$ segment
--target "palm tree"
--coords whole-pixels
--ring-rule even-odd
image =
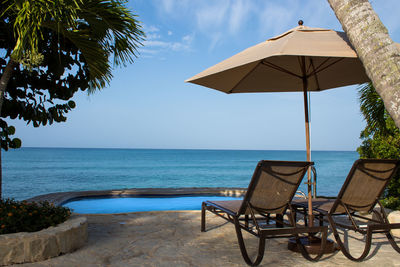
[[[374,87],[384,103],[386,109],[394,121],[396,126],[400,129],[400,53],[399,49],[390,37],[386,28],[382,23],[370,4],[368,0],[328,0],[337,17],[355,49],[365,68],[368,76],[372,82]]]
[[[145,34],[136,18],[124,5],[125,1],[121,0],[9,0],[3,0],[0,9],[0,18],[6,16],[8,23],[13,25],[15,42],[15,46],[11,51],[7,51],[8,61],[0,79],[0,114],[8,82],[17,66],[21,64],[27,69],[31,69],[41,64],[40,43],[44,41],[42,32],[50,30],[61,36],[60,40],[67,39],[78,49],[83,61],[87,64],[89,79],[88,89],[90,93],[103,88],[108,85],[112,78],[110,59],[112,59],[115,66],[132,63],[137,54],[137,49],[141,44]],[[0,151],[0,199],[1,195],[1,149]]]

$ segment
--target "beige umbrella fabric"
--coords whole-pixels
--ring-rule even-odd
[[[292,92],[299,91],[304,93],[304,102],[306,137],[307,160],[311,162],[308,106],[307,91],[319,91],[343,86],[363,83],[369,81],[362,64],[344,32],[339,32],[331,30],[303,26],[299,20],[299,26],[247,49],[221,62],[190,78],[186,81],[218,90],[227,93],[274,92]],[[311,175],[308,171],[308,190],[309,208],[311,204]],[[308,215],[312,216],[310,208]]]
[[[219,63],[185,81],[215,89],[227,93],[260,92],[282,92],[303,91],[303,77],[307,78],[308,82],[307,91],[317,91],[354,84],[358,84],[369,81],[364,69],[344,32],[299,26],[283,34],[249,48]],[[302,57],[305,57],[305,70],[302,69]]]

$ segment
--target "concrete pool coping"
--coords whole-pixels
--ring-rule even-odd
[[[99,198],[103,197],[107,198],[118,197],[149,197],[160,196],[165,197],[172,196],[205,196],[209,195],[216,196],[229,196],[240,197],[244,196],[247,188],[227,187],[217,187],[213,188],[209,187],[191,187],[189,188],[138,188],[122,189],[104,190],[82,191],[60,192],[53,193],[36,196],[26,200],[36,202],[47,201],[56,205],[60,206],[70,201],[71,201],[83,198]]]

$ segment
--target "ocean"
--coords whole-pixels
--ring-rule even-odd
[[[94,149],[72,148],[23,148],[3,152],[3,197],[21,200],[47,193],[69,191],[116,189],[133,188],[163,188],[186,187],[247,187],[258,161],[263,160],[306,160],[306,151],[270,151],[248,150],[201,150],[167,149]],[[317,172],[317,195],[336,195],[344,181],[354,161],[359,157],[357,152],[349,151],[313,151],[312,156]],[[306,193],[306,187],[303,182],[299,189]]]

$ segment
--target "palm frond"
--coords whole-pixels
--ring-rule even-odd
[[[359,87],[360,109],[363,115],[366,122],[367,122],[367,126],[364,131],[364,135],[368,135],[373,134],[377,132],[384,134],[388,132],[386,124],[386,120],[389,116],[385,109],[384,102],[375,90],[372,83],[367,83]]]
[[[14,24],[14,31],[16,43],[12,56],[19,61],[29,55],[38,55],[39,40],[43,40],[42,28],[50,29],[70,40],[79,50],[87,65],[90,78],[89,93],[102,88],[109,84],[112,78],[110,61],[111,57],[115,66],[132,63],[137,54],[137,50],[141,45],[145,35],[135,15],[125,7],[125,1],[116,0],[4,0],[5,4],[10,5],[6,12],[12,12],[16,18]]]
[[[123,5],[124,1],[104,1],[88,0],[80,11],[79,16],[84,19],[91,30],[93,35],[98,37],[102,42],[103,47],[113,55],[113,60],[115,65],[124,65],[127,63],[132,63],[134,58],[137,56],[137,48],[141,46],[144,39],[144,33],[141,28],[140,23],[136,20],[136,16],[134,15]]]

